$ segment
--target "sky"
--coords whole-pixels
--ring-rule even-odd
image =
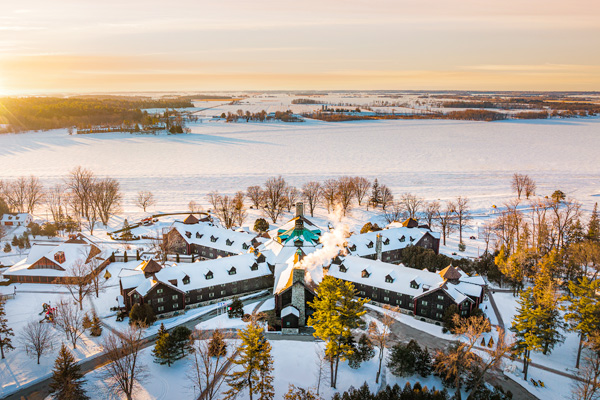
[[[264,0],[175,0],[171,1],[139,0],[28,0],[24,1],[0,0],[0,95],[82,92],[296,90],[388,90],[418,89],[493,90],[551,90],[600,91],[600,1],[593,0],[343,0],[268,1]]]

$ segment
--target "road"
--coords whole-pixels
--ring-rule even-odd
[[[51,381],[51,376],[29,386],[24,387],[20,390],[12,394],[2,398],[1,400],[44,400],[49,394],[49,385]],[[107,359],[102,352],[97,355],[89,358],[79,363],[80,371],[85,374],[101,367],[107,363]],[[185,326],[194,331],[197,324],[213,318],[217,316],[217,310],[215,309],[196,318],[183,323],[178,326]],[[272,296],[269,292],[258,297],[249,298],[242,301],[245,305],[259,301],[263,301]],[[157,335],[153,335],[144,339],[142,348],[146,348],[153,345],[157,338]],[[168,330],[174,329],[173,327]]]

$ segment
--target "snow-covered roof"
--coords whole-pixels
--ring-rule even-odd
[[[299,310],[295,307],[292,305],[288,305],[281,310],[281,316],[282,318],[288,315],[292,314],[296,316],[297,317],[299,317]]]
[[[348,245],[347,247],[351,254],[361,256],[371,255],[376,253],[376,245],[377,235],[381,235],[382,245],[382,252],[385,252],[404,248],[410,245],[415,244],[421,240],[424,235],[429,234],[437,239],[437,234],[425,228],[411,228],[400,226],[381,230],[382,231],[369,232],[361,234],[356,234],[349,237],[347,241]]]
[[[175,222],[172,227],[176,229],[187,243],[199,245],[236,254],[247,252],[251,246],[255,235],[245,232],[240,232],[215,226],[209,223],[202,222],[192,225],[187,225],[181,222]]]
[[[247,253],[234,256],[191,263],[182,263],[164,267],[152,277],[146,278],[140,270],[138,274],[130,275],[126,273],[120,278],[124,288],[132,288],[143,296],[160,282],[184,292],[201,289],[205,287],[218,285],[270,275],[271,271],[265,262],[259,263],[254,253]],[[129,283],[140,282],[135,286],[129,286]]]
[[[33,244],[27,257],[14,265],[4,272],[4,275],[24,275],[41,276],[58,277],[71,276],[70,273],[78,262],[87,262],[91,252],[95,248],[99,252],[93,258],[103,261],[106,257],[102,249],[83,236],[81,236],[76,243],[69,241],[58,243]],[[32,266],[44,257],[58,266],[63,269],[43,268],[36,268]]]
[[[17,214],[5,214],[1,216],[0,222],[25,222],[29,220],[33,220],[31,214],[27,213],[19,213]]]

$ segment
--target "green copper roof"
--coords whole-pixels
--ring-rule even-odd
[[[294,242],[299,239],[304,242],[308,242],[312,244],[317,244],[319,241],[319,235],[316,233],[305,228],[300,230],[295,228],[291,228],[291,229],[279,234],[280,242],[286,244],[284,243]]]

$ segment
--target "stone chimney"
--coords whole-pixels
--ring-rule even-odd
[[[303,220],[302,218],[297,218],[295,222],[295,230],[300,231],[304,229],[304,225]]]
[[[304,215],[304,211],[303,202],[297,202],[296,205],[296,217],[303,217]]]
[[[306,308],[305,289],[304,285],[293,285],[297,282],[303,283],[305,279],[305,270],[301,268],[294,268],[292,271],[292,304],[299,312],[299,327],[305,326],[306,322]]]
[[[376,239],[376,256],[377,260],[381,261],[382,259],[382,236],[379,234],[377,234]]]

